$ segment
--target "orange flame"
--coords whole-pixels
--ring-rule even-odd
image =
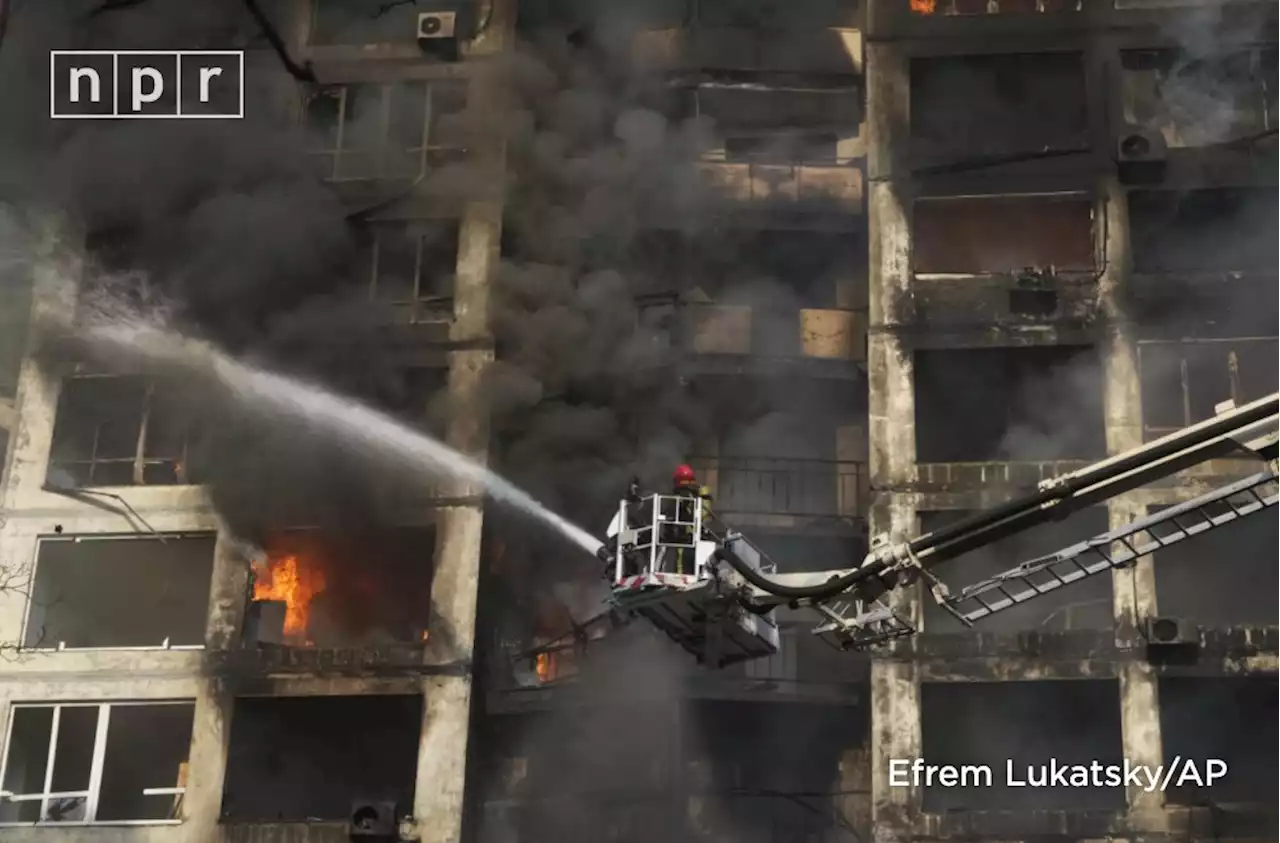
[[[314,597],[325,589],[324,575],[319,569],[299,564],[298,556],[287,556],[268,560],[266,565],[255,565],[254,601],[280,601],[286,604],[284,631],[286,637],[296,640],[306,640],[310,619],[310,604]]]
[[[913,13],[925,15],[933,15],[936,11],[937,0],[909,0],[910,4],[910,9]]]
[[[556,660],[554,654],[550,653],[541,653],[536,656],[535,670],[538,680],[542,683],[550,682],[556,678]]]

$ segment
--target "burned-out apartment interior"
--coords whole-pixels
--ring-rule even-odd
[[[885,597],[919,634],[860,652],[842,652],[812,634],[816,616],[782,605],[776,654],[710,670],[645,623],[609,624],[600,563],[462,482],[379,465],[297,426],[229,408],[185,378],[43,339],[38,314],[61,295],[156,284],[201,337],[370,405],[478,457],[590,533],[601,533],[633,476],[662,492],[678,463],[693,465],[716,513],[788,573],[856,567],[878,536],[931,533],[1058,477],[1277,392],[1276,5],[1152,0],[290,0],[246,4],[245,20],[213,3],[100,3],[83,18],[35,22],[37,4],[1,3],[0,79],[50,30],[102,48],[246,48],[245,78],[288,128],[102,121],[43,149],[78,241],[78,263],[0,263],[0,838],[17,841],[462,841],[1032,841],[1277,840],[1277,520],[1267,511],[964,627],[919,581]],[[1253,471],[1242,459],[1217,459],[950,560],[933,573],[959,587],[1183,502]],[[922,757],[931,764],[1160,763],[1175,758],[1224,759],[1230,773],[1211,787],[890,787],[889,761]]]

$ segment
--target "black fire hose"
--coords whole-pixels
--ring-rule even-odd
[[[877,561],[867,566],[834,578],[822,584],[813,586],[788,586],[772,581],[748,565],[732,551],[722,545],[716,552],[716,557],[726,563],[741,575],[752,585],[764,592],[779,597],[793,599],[824,599],[838,595],[851,587],[880,573],[886,569],[886,563]]]

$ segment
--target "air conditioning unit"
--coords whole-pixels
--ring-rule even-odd
[[[1157,616],[1148,618],[1144,621],[1142,633],[1149,647],[1185,647],[1199,645],[1199,629],[1197,625],[1185,619],[1170,617]]]
[[[426,12],[418,15],[418,40],[450,39],[455,38],[457,16],[457,12]]]
[[[458,13],[451,11],[422,12],[418,15],[417,40],[420,48],[423,52],[447,61],[456,61],[458,57]]]
[[[1116,141],[1115,156],[1117,162],[1120,181],[1124,184],[1149,184],[1163,179],[1167,166],[1167,145],[1161,133],[1146,128],[1129,126],[1125,128]]]
[[[399,839],[399,827],[396,815],[396,803],[391,801],[370,800],[358,799],[353,802],[348,823],[348,839],[362,843],[375,843],[375,841],[395,841]]]

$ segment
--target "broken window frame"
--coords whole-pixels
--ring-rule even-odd
[[[1278,336],[1249,336],[1251,337],[1195,338],[1169,340],[1139,340],[1137,356],[1138,377],[1140,389],[1145,385],[1142,352],[1144,348],[1162,347],[1179,351],[1179,375],[1180,401],[1183,417],[1179,424],[1172,426],[1150,424],[1145,407],[1142,414],[1142,433],[1145,441],[1151,441],[1184,428],[1207,420],[1207,418],[1196,418],[1192,410],[1192,385],[1186,347],[1227,346],[1226,359],[1226,379],[1230,395],[1223,397],[1222,401],[1230,400],[1240,407],[1249,400],[1243,397],[1240,378],[1238,346],[1251,343],[1276,345],[1280,340]]]
[[[63,377],[60,389],[65,390],[70,381],[95,379],[142,380],[146,384],[141,413],[141,420],[134,454],[129,457],[97,458],[97,447],[105,421],[100,419],[94,423],[93,447],[88,459],[73,460],[57,459],[50,455],[47,467],[48,472],[69,466],[88,467],[89,479],[83,488],[101,488],[174,487],[194,485],[188,476],[189,457],[192,435],[191,431],[184,432],[181,456],[177,459],[147,457],[148,432],[158,380],[154,378],[130,373],[77,371]],[[96,483],[93,478],[98,466],[127,464],[132,464],[132,483],[127,485]],[[146,468],[151,465],[165,465],[174,464],[173,470],[178,483],[145,483]]]
[[[1271,108],[1277,85],[1274,75],[1274,66],[1268,67],[1268,53],[1275,51],[1274,45],[1244,45],[1214,58],[1198,58],[1177,47],[1146,49],[1126,49],[1120,51],[1120,112],[1126,125],[1141,126],[1161,134],[1170,149],[1197,149],[1245,140],[1257,134],[1276,130],[1277,116]],[[1193,63],[1203,63],[1210,72],[1226,72],[1229,62],[1245,60],[1249,66],[1249,84],[1234,92],[1240,96],[1233,105],[1253,106],[1246,111],[1248,119],[1255,124],[1247,127],[1242,122],[1233,127],[1239,129],[1222,138],[1201,143],[1173,142],[1169,133],[1179,136],[1186,127],[1184,121],[1177,120],[1160,98],[1160,88],[1169,83],[1174,69]],[[1138,119],[1132,110],[1135,106],[1149,106],[1154,112],[1147,120]],[[1151,97],[1147,98],[1140,96],[1145,84],[1149,84]],[[1141,77],[1149,73],[1153,77],[1148,83]]]
[[[30,596],[25,600],[20,651],[29,653],[40,652],[72,652],[81,653],[127,651],[201,651],[206,649],[206,643],[188,644],[171,644],[169,636],[156,645],[121,646],[69,647],[62,640],[51,646],[29,645],[25,643],[35,600],[37,579],[40,565],[40,544],[46,541],[66,542],[156,540],[160,534],[82,534],[71,536],[39,537],[30,576]],[[163,534],[163,539],[208,538],[212,531],[190,531],[188,532]],[[212,579],[209,592],[212,593]],[[208,612],[207,605],[204,611]]]
[[[1092,229],[1092,266],[1073,266],[1053,267],[1053,278],[1096,280],[1105,267],[1105,243],[1107,227],[1107,215],[1105,206],[1100,205],[1094,195],[1085,190],[1064,190],[983,194],[964,194],[917,197],[912,203],[912,215],[916,205],[927,203],[999,201],[1004,200],[1040,200],[1047,203],[1058,202],[1088,202],[1090,206],[1090,222]],[[991,269],[977,272],[921,272],[915,270],[915,222],[913,214],[910,221],[913,241],[911,266],[913,279],[924,281],[942,281],[971,279],[1024,278],[1028,269],[1044,270],[1051,267],[1011,266],[1002,270]]]
[[[327,142],[320,148],[311,150],[310,157],[329,161],[323,179],[337,183],[367,182],[374,180],[407,180],[421,179],[429,169],[432,157],[442,157],[447,160],[460,153],[465,153],[465,148],[456,144],[434,143],[438,122],[434,107],[438,90],[451,87],[462,92],[465,109],[466,86],[455,80],[446,81],[407,79],[391,82],[355,82],[330,85],[305,96],[302,105],[302,123],[310,126],[310,110],[312,103],[322,97],[335,96],[338,101],[331,145]],[[348,125],[347,112],[351,91],[358,88],[379,89],[378,123],[376,148],[346,147]],[[394,92],[397,85],[422,86],[424,101],[422,133],[414,146],[397,148],[390,137],[394,120]],[[343,155],[360,156],[373,156],[376,162],[373,173],[351,176],[342,174]],[[400,153],[418,154],[418,165],[415,172],[388,173],[388,166]]]
[[[704,151],[703,160],[708,162],[746,165],[831,167],[846,165],[860,157],[855,153],[840,150],[860,140],[864,120],[854,127],[838,122],[780,128],[752,127],[735,128],[734,124],[716,123],[714,136],[716,145]],[[853,80],[837,85],[830,75],[814,75],[814,85],[799,84],[803,80],[773,78],[777,74],[753,73],[705,74],[693,79],[683,78],[672,79],[668,87],[688,95],[690,113],[681,116],[716,119],[704,111],[702,96],[704,91],[740,89],[782,95],[795,94],[857,97],[861,109],[865,110],[865,99],[862,85]],[[730,141],[768,141],[772,139],[779,143],[779,149],[731,156],[728,147]],[[803,140],[832,136],[831,155],[810,156],[805,153],[820,148],[821,144],[808,144]],[[790,146],[791,154],[778,154],[784,146]]]
[[[101,793],[103,768],[106,758],[111,709],[124,707],[174,705],[190,706],[194,710],[195,700],[191,699],[161,700],[129,700],[102,702],[15,703],[11,705],[5,733],[4,755],[0,767],[0,786],[7,778],[16,710],[48,708],[53,710],[49,736],[49,746],[42,793],[14,794],[0,791],[0,800],[11,802],[40,800],[40,819],[33,822],[0,822],[0,828],[17,827],[65,827],[111,825],[122,826],[177,825],[184,823],[182,815],[186,786],[146,788],[142,794],[148,796],[174,796],[174,806],[171,813],[177,813],[178,817],[166,819],[96,820]],[[61,712],[70,708],[98,708],[88,785],[84,791],[53,792],[49,790],[54,776]],[[47,821],[50,799],[81,798],[85,800],[84,819],[65,821]],[[190,741],[188,737],[187,754],[189,763]]]
[[[368,290],[370,299],[391,306],[398,311],[407,310],[409,324],[447,323],[453,320],[457,271],[457,230],[453,234],[455,246],[452,270],[447,274],[452,278],[451,291],[447,294],[424,294],[424,287],[433,288],[435,276],[426,272],[424,260],[429,250],[427,241],[433,233],[416,229],[413,222],[405,225],[381,224],[370,227],[368,234]],[[379,282],[383,278],[380,269],[384,243],[401,238],[412,240],[414,252],[413,288],[409,298],[384,299],[378,296]]]

